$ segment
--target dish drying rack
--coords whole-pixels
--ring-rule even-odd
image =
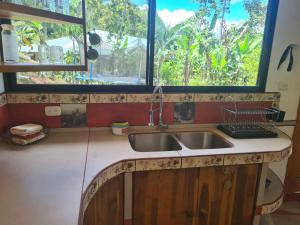
[[[279,113],[271,108],[265,108],[261,103],[255,102],[255,107],[243,108],[238,107],[236,102],[232,101],[233,106],[234,107],[227,107],[229,106],[223,108],[223,124],[219,125],[218,129],[222,131],[228,135],[234,138],[241,138],[239,139],[246,138],[272,138],[277,137],[278,134],[276,133],[273,121],[277,121],[275,117],[277,117]],[[232,100],[233,100],[232,96],[228,96]]]

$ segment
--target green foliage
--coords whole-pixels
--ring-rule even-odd
[[[179,24],[172,28],[160,26],[159,31],[156,31],[156,53],[155,62],[156,83],[163,85],[176,85],[199,86],[204,85],[227,86],[252,86],[256,84],[260,58],[264,24],[266,12],[266,7],[261,0],[244,0],[244,6],[249,15],[249,19],[236,24],[226,24],[225,15],[230,12],[230,0],[197,0],[200,6],[198,11],[195,16]],[[220,30],[216,29],[218,22],[220,25]]]
[[[154,80],[157,84],[164,85],[180,86],[184,85],[189,86],[252,86],[256,84],[260,58],[264,24],[267,7],[261,0],[243,0],[243,4],[249,15],[249,20],[230,24],[226,22],[226,14],[230,13],[230,0],[193,0],[200,5],[194,16],[173,27],[166,26],[160,17],[156,14],[155,37]],[[95,29],[109,32],[109,40],[112,47],[111,58],[107,61],[103,62],[106,66],[105,72],[121,76],[130,76],[137,72],[132,67],[142,56],[128,48],[128,36],[147,38],[147,31],[148,9],[137,6],[129,0],[87,0],[87,31]],[[82,43],[82,28],[78,26],[66,26],[19,22],[17,30],[23,44],[29,45],[33,42],[44,43],[45,37],[52,38],[67,36],[74,38],[78,43]],[[76,80],[77,73],[53,73],[52,79],[69,83],[86,83]],[[72,0],[70,8],[71,15],[81,16],[81,0]],[[74,56],[71,52],[64,57],[66,62],[74,62]]]

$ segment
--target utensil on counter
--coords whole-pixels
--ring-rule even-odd
[[[126,135],[128,133],[129,123],[127,122],[115,122],[111,124],[112,128],[112,133],[115,135]]]

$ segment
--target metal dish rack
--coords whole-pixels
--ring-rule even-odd
[[[223,107],[223,124],[219,125],[218,128],[219,129],[228,135],[234,138],[272,138],[277,137],[277,133],[275,129],[273,121],[277,118],[273,118],[279,115],[273,110],[266,108],[258,102],[252,102],[255,103],[255,107],[243,108],[239,108],[234,100],[231,96],[227,96],[232,100],[233,107],[228,107],[228,105]],[[227,101],[224,99],[224,103]]]

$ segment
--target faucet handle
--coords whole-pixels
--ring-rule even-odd
[[[153,122],[149,122],[148,125],[150,127],[154,127],[155,126]]]
[[[168,129],[169,126],[170,125],[161,123],[158,125],[159,129]]]

